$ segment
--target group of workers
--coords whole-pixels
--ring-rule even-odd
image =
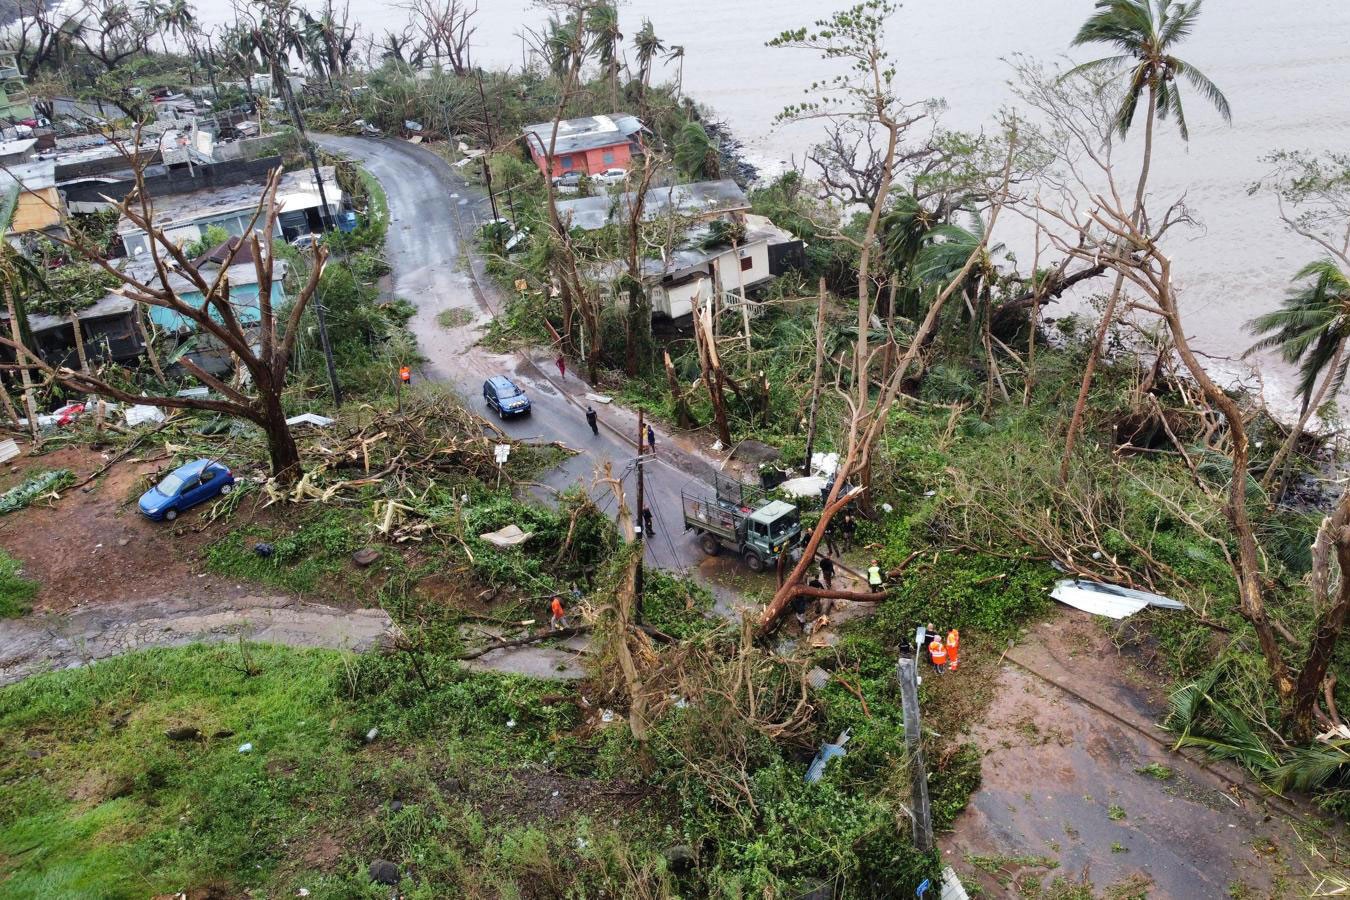
[[[932,635],[932,640],[926,645],[930,660],[937,674],[942,674],[949,671],[954,673],[959,667],[959,649],[960,639],[959,630],[955,628],[949,630],[944,641],[940,632],[930,623],[925,630]]]

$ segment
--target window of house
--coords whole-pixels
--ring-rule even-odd
[[[749,256],[745,256],[740,259],[740,267],[742,271],[750,271],[753,267],[753,257]]]
[[[613,151],[605,151],[603,154],[603,163],[608,166],[615,164],[615,155]]]
[[[564,156],[560,157],[560,164],[563,169],[570,169],[574,167],[573,157],[569,154]]]

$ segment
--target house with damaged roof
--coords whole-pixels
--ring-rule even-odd
[[[749,198],[733,180],[721,180],[649,188],[641,208],[644,223],[670,222],[671,232],[659,258],[644,257],[641,264],[654,315],[677,319],[690,315],[695,306],[715,302],[724,307],[734,306],[778,276],[804,265],[804,244],[799,238],[762,216],[751,214]],[[571,228],[594,232],[630,220],[637,194],[628,192],[558,202],[559,217]],[[615,262],[597,272],[603,278],[618,278],[624,269]]]
[[[522,136],[534,162],[547,177],[556,177],[573,172],[589,175],[597,174],[611,168],[629,168],[632,158],[642,153],[641,135],[645,127],[640,120],[630,115],[600,115],[559,121],[555,142],[553,138],[554,123],[550,121],[526,126]],[[548,156],[551,140],[553,148],[551,164]]]

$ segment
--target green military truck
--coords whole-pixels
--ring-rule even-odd
[[[696,531],[701,548],[709,555],[717,555],[725,548],[741,556],[752,571],[762,572],[782,553],[796,547],[802,537],[798,507],[780,500],[767,500],[761,490],[717,474],[712,492],[703,486],[682,491],[684,529]]]

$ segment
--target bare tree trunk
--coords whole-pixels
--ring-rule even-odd
[[[89,371],[88,363],[82,330],[80,322],[75,312],[70,313],[70,321],[72,326],[74,342],[80,372],[85,373]]]
[[[1268,492],[1278,475],[1282,491],[1287,479],[1287,472],[1280,471],[1286,460],[1291,458],[1291,453],[1303,435],[1308,420],[1321,405],[1331,385],[1336,379],[1338,370],[1346,348],[1347,338],[1342,338],[1338,343],[1323,379],[1314,395],[1302,407],[1299,419],[1273,458],[1262,479],[1261,487]]]
[[[1081,424],[1095,372],[1108,332],[1113,321],[1125,278],[1123,271],[1117,277],[1103,313],[1102,319],[1091,346],[1066,435],[1060,470],[1060,482],[1066,481],[1072,453]],[[1131,223],[1137,225],[1143,208],[1143,200],[1151,163],[1152,147],[1156,105],[1156,86],[1151,82],[1149,92],[1143,161],[1137,187]]]
[[[730,448],[731,438],[726,407],[724,380],[711,324],[711,313],[707,308],[699,305],[696,299],[693,314],[693,322],[698,348],[702,376],[714,410],[714,417],[719,439],[725,447]]]
[[[141,304],[135,304],[135,322],[142,339],[146,354],[158,381],[162,384],[167,384],[157,353],[153,347],[150,334],[145,323],[144,310]]]
[[[678,424],[683,429],[690,429],[694,423],[685,392],[672,362],[668,351],[663,351],[663,361],[672,400],[675,405]]]

